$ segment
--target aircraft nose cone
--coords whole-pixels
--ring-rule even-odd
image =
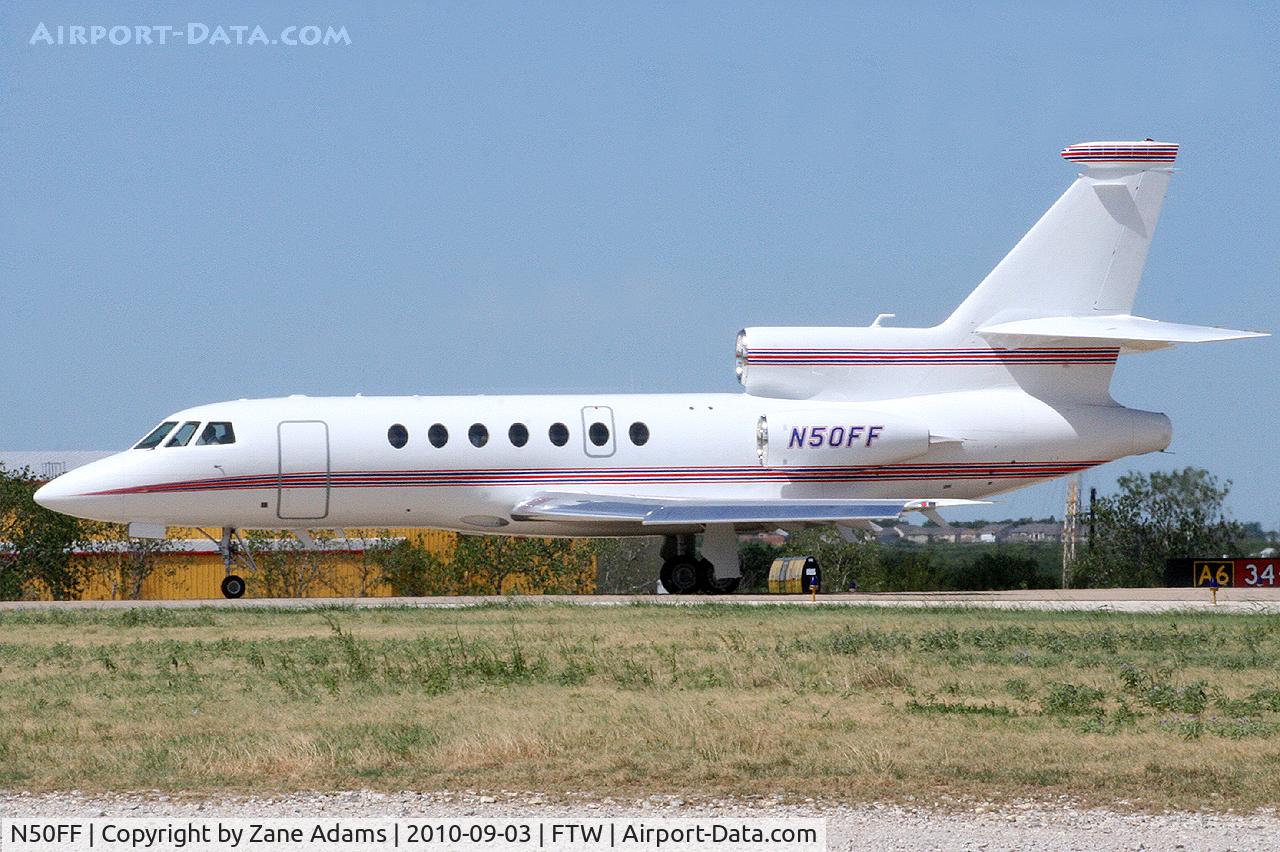
[[[33,498],[38,505],[53,511],[60,511],[68,506],[72,499],[72,493],[64,479],[65,475],[45,484],[36,491]]]
[[[102,462],[96,462],[90,465],[67,472],[50,481],[36,491],[33,498],[37,504],[49,510],[76,517],[94,520],[115,521],[115,507],[111,498],[93,493],[102,489],[104,483],[100,468],[93,469]]]

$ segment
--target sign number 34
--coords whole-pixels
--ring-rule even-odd
[[[1253,563],[1249,563],[1244,566],[1245,570],[1245,575],[1243,579],[1245,585],[1275,585],[1274,563],[1265,563],[1261,571],[1259,571],[1258,565]]]

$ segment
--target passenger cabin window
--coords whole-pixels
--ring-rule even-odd
[[[511,425],[508,433],[511,444],[516,447],[524,447],[528,441],[529,433],[525,424],[516,422]]]
[[[489,434],[487,429],[483,424],[475,423],[470,428],[468,432],[468,438],[473,445],[478,448],[485,446],[489,438]]]
[[[551,425],[548,431],[549,438],[552,444],[559,447],[567,444],[569,437],[569,431],[567,426],[563,423],[558,422]]]
[[[231,422],[208,422],[196,442],[196,446],[231,444],[235,443],[234,431]]]
[[[445,446],[448,441],[449,436],[447,428],[443,424],[437,423],[429,427],[428,436],[429,441],[435,448],[441,448]]]
[[[403,425],[397,423],[388,428],[387,436],[388,440],[392,447],[399,449],[403,448],[408,442],[408,431]]]
[[[649,429],[645,423],[637,421],[631,424],[629,431],[629,436],[633,444],[637,446],[642,446],[646,444],[649,439]]]
[[[609,442],[609,428],[602,422],[596,422],[591,424],[588,430],[588,434],[589,438],[594,445],[598,447],[603,447]]]
[[[186,446],[196,432],[199,426],[199,421],[188,421],[183,424],[165,444],[166,447],[179,447]]]
[[[177,424],[177,421],[166,421],[157,427],[133,448],[147,450],[156,448],[160,443]]]

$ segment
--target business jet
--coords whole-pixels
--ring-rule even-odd
[[[351,527],[432,527],[472,533],[530,536],[663,536],[661,583],[672,593],[728,593],[739,585],[738,532],[834,523],[849,537],[913,511],[927,515],[1128,456],[1166,449],[1172,437],[1165,414],[1122,407],[1108,389],[1119,356],[1182,344],[1266,336],[1258,333],[1156,321],[1130,313],[1179,146],[1149,141],[1072,144],[1060,155],[1080,171],[1064,194],[945,321],[930,328],[893,327],[884,313],[867,327],[754,327],[738,332],[735,357],[742,393],[248,398],[187,409],[167,417],[132,448],[56,478],[35,495],[40,505],[78,517],[129,524],[131,536],[162,536],[167,526],[222,528],[220,545],[227,568],[224,595],[243,595],[244,579],[232,572],[233,558],[245,558],[241,529],[290,529],[309,542],[311,530]]]

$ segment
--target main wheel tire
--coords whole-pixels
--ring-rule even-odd
[[[716,578],[716,566],[701,557],[698,561],[698,587],[709,595],[732,595],[737,589],[742,581],[742,576]]]
[[[737,577],[725,578],[717,579],[713,577],[707,581],[707,591],[712,594],[732,594],[737,590],[740,584],[741,578]]]
[[[232,599],[236,599],[240,598],[244,595],[246,588],[246,584],[244,579],[237,575],[232,574],[225,576],[221,583],[221,591],[225,598]]]
[[[664,586],[670,594],[692,594],[699,590],[700,582],[700,566],[697,562],[684,558],[677,558],[669,561],[663,565],[660,577]]]
[[[667,593],[671,593],[670,563],[668,562],[663,564],[662,568],[660,570],[659,580],[663,588]]]
[[[713,564],[702,557],[699,561],[699,585],[702,590],[711,594],[730,594],[736,590],[740,583],[740,577],[716,578]]]

